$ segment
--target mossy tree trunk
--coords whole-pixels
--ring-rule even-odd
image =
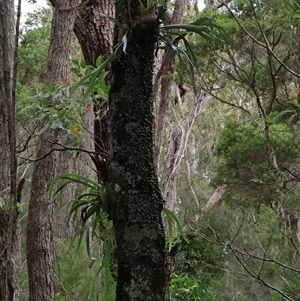
[[[120,50],[117,55],[112,67],[113,79],[109,97],[109,157],[108,166],[111,182],[114,189],[116,202],[113,217],[114,226],[116,234],[118,261],[117,301],[136,300],[152,301],[163,300],[163,294],[165,278],[164,261],[164,252],[165,242],[161,216],[163,201],[159,188],[153,160],[153,140],[152,87],[154,52],[155,40],[154,36],[134,36],[129,28],[126,53]],[[117,1],[120,7],[138,6],[138,1]],[[133,19],[138,19],[138,13],[131,9],[130,14]]]

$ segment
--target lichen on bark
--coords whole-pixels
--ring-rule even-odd
[[[112,65],[113,79],[109,96],[109,150],[108,167],[112,187],[115,187],[116,207],[114,222],[116,235],[118,259],[118,271],[117,294],[116,300],[162,300],[165,276],[164,265],[164,252],[165,242],[161,216],[163,201],[159,188],[154,166],[153,153],[153,140],[152,125],[153,121],[152,106],[152,85],[155,39],[148,39],[138,43],[129,34],[126,52],[120,49]]]

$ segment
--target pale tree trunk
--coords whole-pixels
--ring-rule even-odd
[[[199,225],[210,212],[218,205],[220,200],[222,196],[225,191],[227,185],[225,184],[222,185],[218,187],[210,198],[208,202],[202,207],[200,212],[199,214],[197,213],[194,217],[194,223],[197,225]]]
[[[20,233],[19,214],[17,208],[17,204],[18,200],[17,195],[16,174],[17,170],[16,151],[15,113],[14,84],[14,55],[15,47],[14,26],[15,22],[14,13],[14,1],[10,0],[1,0],[0,3],[0,121],[0,219],[0,300],[3,301],[19,300],[19,281],[20,259]]]
[[[176,124],[171,133],[166,157],[164,160],[162,182],[162,192],[165,202],[165,207],[173,211],[175,209],[177,194],[177,182],[180,164],[184,157],[190,131],[192,127],[205,108],[214,97],[207,90],[207,93],[198,93],[196,102],[190,113],[183,119]],[[170,94],[172,85],[172,81],[165,77],[165,76],[170,70],[174,63],[175,59],[173,58],[158,70],[154,82],[154,113],[155,117],[154,134],[154,159],[157,170],[159,169],[160,151],[162,146],[167,113],[170,105]],[[174,14],[171,21],[172,24],[176,23],[180,23],[185,5],[185,1],[175,1],[174,10]],[[221,75],[214,85],[213,89],[218,89],[220,85],[227,78]],[[210,1],[206,4],[206,8],[211,8],[216,9],[220,7],[217,4],[218,1]],[[166,227],[166,222],[164,219],[164,223]],[[194,1],[191,5],[195,5]]]
[[[189,136],[190,130],[204,110],[209,104],[213,98],[213,95],[209,93],[205,93],[200,90],[199,95],[195,95],[197,100],[194,106],[189,114],[183,119],[176,124],[171,133],[167,154],[165,159],[162,183],[162,191],[165,202],[165,207],[173,211],[175,210],[176,203],[177,197],[177,182],[179,170],[181,162],[184,157]],[[221,75],[216,81],[212,88],[212,91],[216,92],[224,81],[227,79],[227,75]]]
[[[167,64],[162,65],[156,72],[154,79],[153,96],[153,101],[154,105],[153,109],[153,113],[155,117],[154,126],[154,160],[157,171],[159,168],[160,152],[163,141],[166,118],[167,112],[169,107],[171,87],[172,87],[172,81],[166,77],[167,73],[171,70],[175,62],[175,56],[166,63]],[[165,20],[165,23],[177,24],[181,23],[181,21],[186,2],[185,0],[176,0],[174,7],[174,12],[171,21]],[[166,53],[157,64],[161,64],[164,60],[167,55]],[[173,44],[178,44],[178,39],[177,42],[174,38]]]
[[[35,162],[33,175],[31,196],[28,215],[27,236],[27,253],[30,301],[46,301],[51,299],[54,295],[55,288],[54,269],[53,226],[53,205],[49,198],[49,188],[46,183],[56,175],[56,167],[59,161],[54,153],[48,154],[54,146],[50,142],[54,140],[53,131],[47,130],[38,137],[37,152],[37,158],[44,158]],[[69,49],[70,49],[71,37],[74,25],[77,4],[77,0],[58,0],[54,11],[52,24],[51,37],[46,75],[46,83],[47,85],[53,82],[66,82],[68,75]]]

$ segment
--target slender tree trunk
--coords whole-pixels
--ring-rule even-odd
[[[54,141],[53,131],[47,130],[38,137],[37,156],[39,158],[46,156],[44,159],[40,160],[35,163],[32,181],[32,187],[28,218],[27,235],[27,253],[30,301],[46,301],[51,299],[54,295],[54,254],[52,234],[53,216],[53,205],[49,200],[49,191],[47,186],[47,182],[56,175],[56,157],[54,153],[47,155],[53,146],[49,141]],[[77,0],[57,0],[52,23],[51,39],[46,76],[46,84],[53,82],[66,82],[68,75],[69,52],[76,11]]]
[[[1,0],[0,3],[0,260],[0,301],[6,301],[19,300],[19,279],[20,257],[20,231],[19,216],[17,208],[17,187],[16,183],[17,179],[16,174],[17,170],[16,149],[15,114],[14,81],[14,55],[15,47],[14,26],[15,22],[14,13],[14,1],[10,0]]]
[[[162,294],[165,280],[164,261],[164,249],[165,243],[161,215],[163,201],[159,188],[154,166],[152,130],[153,117],[152,112],[152,83],[155,39],[151,34],[149,38],[135,36],[129,33],[126,54],[121,49],[113,64],[113,80],[109,97],[109,159],[108,163],[110,178],[115,192],[116,206],[113,218],[117,244],[118,260],[117,301],[154,301],[163,300]],[[120,7],[129,9],[129,15],[134,19],[138,19],[138,12],[133,8],[138,6],[138,1],[123,1],[117,3]]]
[[[180,165],[185,153],[190,131],[192,127],[203,112],[204,110],[209,104],[213,98],[213,96],[207,92],[206,94],[200,93],[196,97],[197,100],[193,108],[190,113],[177,124],[175,126],[172,131],[165,161],[164,166],[162,181],[162,191],[165,202],[165,207],[173,211],[175,209],[177,197],[177,182],[179,170]],[[212,87],[212,91],[217,91],[222,83],[227,79],[227,75],[221,75],[216,81]]]
[[[169,97],[171,90],[172,85],[172,81],[165,77],[170,70],[173,66],[175,62],[175,56],[166,63],[166,64],[160,67],[155,75],[154,80],[153,98],[154,100],[154,114],[155,118],[154,127],[154,160],[157,171],[159,167],[160,152],[163,141],[165,125],[167,112],[169,107],[170,98]],[[176,0],[174,7],[174,11],[170,24],[180,24],[185,6],[186,0]],[[167,55],[167,52],[162,59],[160,63],[162,62]]]

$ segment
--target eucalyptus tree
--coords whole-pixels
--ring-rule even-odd
[[[15,85],[14,81],[15,77],[15,30],[14,1],[10,0],[4,0],[0,2],[0,107],[0,116],[1,120],[0,127],[0,141],[1,145],[0,156],[0,250],[1,257],[0,274],[0,299],[4,301],[13,300],[19,300],[19,286],[20,248],[20,237],[19,218],[17,190],[17,171],[16,148],[15,109]]]
[[[54,296],[55,287],[54,268],[53,234],[52,229],[53,225],[53,203],[49,202],[49,192],[47,187],[47,183],[51,178],[55,176],[56,160],[55,156],[51,151],[53,148],[54,134],[52,130],[48,129],[38,136],[37,153],[37,159],[34,165],[31,194],[29,209],[27,231],[27,253],[30,300],[34,301],[49,300]],[[49,50],[45,83],[48,85],[54,82],[65,82],[68,77],[69,52],[71,39],[71,34],[73,30],[77,5],[77,1],[61,0],[56,3],[53,15],[51,34],[51,41]]]

